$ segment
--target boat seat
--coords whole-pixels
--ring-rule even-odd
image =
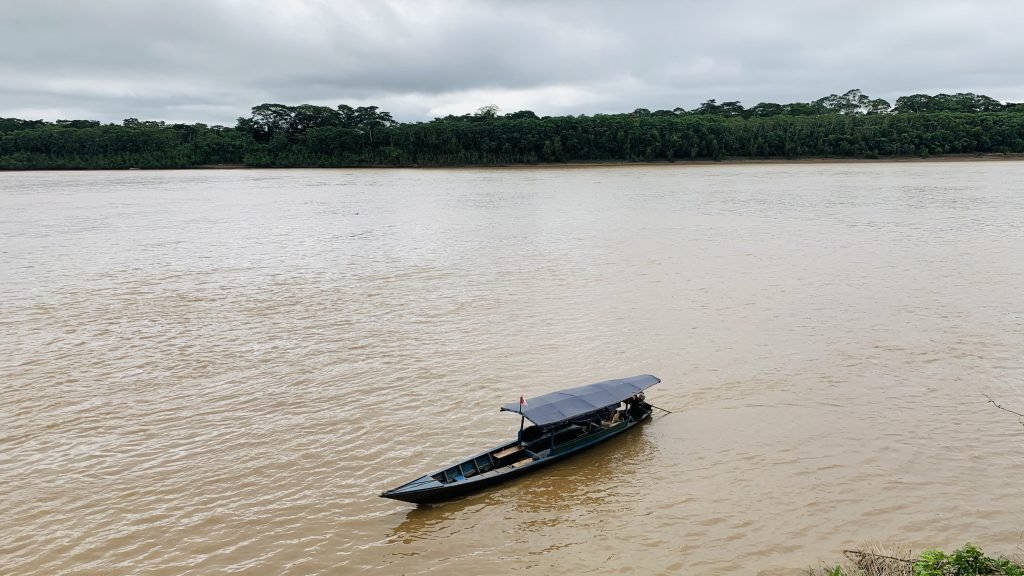
[[[533,459],[531,458],[526,458],[524,459],[519,461],[512,464],[511,465],[512,468],[517,468],[533,461]]]
[[[503,450],[493,454],[496,459],[500,459],[514,454],[523,450],[522,446],[518,445],[513,445]]]

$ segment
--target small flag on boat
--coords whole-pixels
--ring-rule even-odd
[[[521,395],[519,401],[520,407],[520,411],[525,408],[528,408],[528,404],[525,400],[524,396]]]

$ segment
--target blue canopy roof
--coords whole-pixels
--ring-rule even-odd
[[[649,387],[659,383],[660,379],[652,375],[640,375],[627,378],[605,381],[551,393],[526,400],[527,406],[522,412],[523,416],[539,426],[549,425],[593,412],[625,400]],[[510,403],[502,406],[499,410],[520,413],[520,403]]]

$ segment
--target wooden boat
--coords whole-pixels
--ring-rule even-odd
[[[651,374],[606,381],[551,393],[501,406],[500,410],[521,414],[520,430],[516,440],[500,445],[381,493],[381,497],[419,504],[433,503],[462,496],[528,473],[548,464],[553,463],[624,432],[651,416],[652,408],[644,399],[643,390],[661,381]],[[524,428],[525,420],[530,420],[534,425]]]

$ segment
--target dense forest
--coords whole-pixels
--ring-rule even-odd
[[[1002,103],[989,97],[969,93],[903,96],[892,104],[854,90],[805,103],[760,103],[747,109],[738,102],[706,101],[696,109],[650,110],[640,108],[628,113],[541,117],[528,110],[502,114],[492,105],[473,113],[414,123],[400,123],[376,107],[261,104],[231,127],[142,121],[130,117],[117,125],[88,120],[60,120],[53,122],[0,118],[0,169],[71,169],[180,168],[223,164],[272,167],[435,166],[589,162],[716,160],[735,158],[886,158],[957,154],[1024,154],[1024,103]]]

